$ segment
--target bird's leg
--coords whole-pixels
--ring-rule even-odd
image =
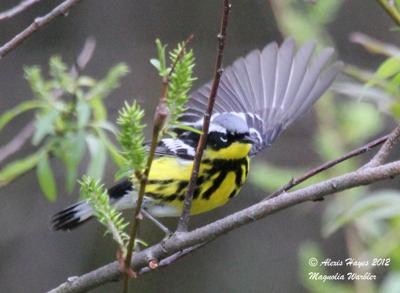
[[[145,217],[151,221],[165,233],[168,238],[173,233],[170,230],[157,219],[152,215],[145,209],[142,209],[141,212],[143,215]]]

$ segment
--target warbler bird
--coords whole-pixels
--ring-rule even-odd
[[[325,48],[316,58],[312,57],[315,50],[315,42],[308,42],[296,51],[294,39],[288,38],[280,47],[274,42],[269,44],[262,50],[254,50],[244,57],[237,60],[223,71],[219,86],[206,144],[202,158],[191,210],[192,215],[203,213],[223,205],[237,195],[247,177],[250,164],[250,158],[271,145],[281,132],[313,105],[318,98],[327,90],[340,70],[342,63],[330,61],[334,53],[333,48]],[[165,217],[180,216],[184,199],[192,169],[196,147],[200,137],[199,133],[181,128],[176,128],[176,137],[161,139],[156,150],[156,155],[149,174],[143,205],[143,212],[150,217]],[[207,83],[191,94],[187,109],[180,121],[184,125],[201,130],[212,83]],[[93,211],[87,203],[83,201],[75,204],[56,214],[52,219],[53,228],[57,230],[68,230],[74,228],[92,217]],[[135,207],[138,186],[127,179],[111,187],[108,192],[111,204],[119,210]]]

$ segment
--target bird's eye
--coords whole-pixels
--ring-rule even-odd
[[[226,136],[220,136],[220,140],[224,143],[226,143],[228,140]]]

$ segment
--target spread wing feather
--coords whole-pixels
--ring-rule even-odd
[[[312,58],[315,48],[315,42],[307,42],[296,52],[293,38],[287,38],[280,47],[274,42],[267,45],[262,51],[254,50],[244,57],[238,59],[231,66],[226,68],[221,78],[214,110],[213,118],[220,113],[231,112],[241,116],[249,126],[251,134],[259,141],[253,146],[252,155],[271,144],[279,133],[313,105],[316,100],[324,93],[331,84],[342,66],[341,62],[329,62],[335,51],[331,48],[324,49],[317,57]],[[188,109],[181,121],[194,122],[201,120],[206,109],[212,83],[207,83],[192,94],[188,105]]]

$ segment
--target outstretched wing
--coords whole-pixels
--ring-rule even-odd
[[[317,57],[312,58],[316,43],[312,42],[305,43],[296,53],[294,40],[290,38],[285,40],[280,47],[274,42],[267,45],[262,51],[254,50],[245,57],[237,60],[229,67],[225,69],[220,82],[212,119],[221,113],[233,113],[243,118],[248,125],[252,135],[257,141],[250,153],[253,155],[271,144],[283,129],[284,129],[314,104],[317,99],[323,94],[332,83],[342,66],[341,62],[330,63],[330,59],[335,51],[331,48],[325,48]],[[182,121],[193,122],[201,120],[206,109],[212,83],[207,83],[192,94],[187,106],[188,110],[182,117]]]

